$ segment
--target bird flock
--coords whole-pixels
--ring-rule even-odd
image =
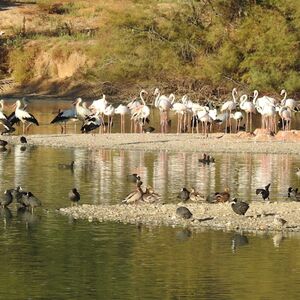
[[[81,133],[87,133],[98,129],[100,133],[112,133],[114,116],[120,115],[120,133],[126,133],[126,119],[130,119],[130,133],[147,133],[155,131],[154,127],[150,126],[152,109],[158,109],[160,120],[159,125],[161,134],[170,132],[172,124],[170,117],[170,113],[177,115],[176,133],[200,132],[206,136],[211,132],[224,130],[226,134],[240,131],[253,132],[253,114],[261,114],[261,127],[271,133],[276,133],[278,129],[285,130],[292,130],[292,121],[299,108],[299,103],[295,100],[287,97],[287,92],[283,89],[280,94],[281,98],[277,99],[269,96],[260,96],[256,89],[251,96],[246,94],[239,95],[237,89],[233,88],[230,98],[218,106],[208,100],[205,105],[190,99],[187,94],[176,99],[175,92],[164,96],[157,87],[152,94],[143,89],[139,92],[139,96],[125,104],[121,104],[116,107],[107,100],[105,95],[89,104],[78,97],[69,109],[59,111],[55,117],[51,120],[50,124],[57,124],[61,126],[61,133],[66,133],[67,129],[66,123],[74,122],[75,132],[77,120],[81,122]],[[27,133],[31,125],[39,126],[39,122],[27,109],[28,103],[17,100],[13,106],[14,110],[8,117],[4,112],[4,100],[0,100],[0,122],[4,128],[3,133],[9,134],[15,131],[14,125],[20,122],[23,124],[23,134]]]

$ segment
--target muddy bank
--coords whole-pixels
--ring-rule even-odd
[[[151,226],[161,226],[159,225],[198,228],[210,228],[218,230],[240,230],[252,232],[257,231],[265,232],[268,231],[279,231],[296,232],[300,231],[300,213],[299,209],[300,203],[294,202],[290,202],[280,203],[276,202],[272,203],[260,203],[250,203],[250,207],[245,216],[238,215],[233,212],[229,203],[208,204],[208,203],[195,204],[193,203],[183,205],[193,212],[193,220],[186,220],[176,215],[176,208],[183,204],[161,204],[117,205],[83,205],[65,208],[61,208],[60,212],[75,219],[85,219],[91,222],[96,221],[101,222],[110,221],[134,224],[143,224]],[[288,222],[283,226],[274,220],[276,215]]]
[[[238,152],[253,153],[272,153],[285,154],[283,153],[298,154],[300,151],[300,131],[291,131],[290,133],[280,132],[275,136],[271,136],[259,131],[256,135],[252,135],[245,133],[229,134],[225,135],[221,133],[210,134],[207,138],[200,134],[117,134],[93,134],[83,135],[77,134],[55,135],[31,135],[27,136],[28,143],[34,145],[38,145],[54,147],[83,147],[91,149],[97,149],[101,148],[135,150],[155,151],[162,150],[194,152],[223,152],[234,153]],[[3,136],[9,143],[16,144],[20,143],[19,136]]]

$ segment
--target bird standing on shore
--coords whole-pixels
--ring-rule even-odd
[[[184,186],[179,193],[177,197],[177,198],[181,199],[182,202],[185,202],[189,200],[190,196],[190,193]]]
[[[231,204],[232,210],[237,214],[241,215],[245,215],[245,214],[247,211],[249,207],[249,204],[245,202],[238,200],[235,198],[234,198]]]
[[[256,189],[256,195],[262,194],[261,195],[263,200],[264,200],[268,199],[269,201],[269,188],[271,184],[272,183],[268,184],[269,185],[265,186],[264,190],[263,188]]]
[[[20,100],[17,100],[13,107],[15,107],[15,117],[20,120],[23,124],[23,134],[28,131],[29,127],[33,124],[39,126],[39,124],[37,120],[34,116],[23,109],[21,109],[21,105],[22,105]],[[27,127],[26,125],[27,123]]]
[[[77,190],[76,188],[73,188],[69,193],[68,195],[71,202],[72,202],[72,206],[75,202],[77,206],[78,201],[79,203],[80,198],[80,194]]]
[[[183,206],[181,206],[176,209],[176,214],[182,218],[185,219],[191,219],[193,215],[189,209]]]

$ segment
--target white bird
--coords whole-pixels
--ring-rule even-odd
[[[23,124],[23,134],[28,131],[29,127],[33,124],[39,126],[39,124],[36,118],[31,114],[27,112],[27,111],[20,108],[21,106],[21,101],[19,100],[18,99],[14,105],[13,105],[15,108],[15,115]],[[25,126],[27,122],[27,126],[25,128]]]
[[[155,107],[159,109],[160,113],[160,118],[161,132],[163,133],[167,133],[168,126],[169,112],[175,100],[175,96],[172,92],[168,97],[164,95],[161,95],[159,90],[157,87],[154,92],[155,97],[156,95],[155,102]]]
[[[111,133],[111,131],[113,123],[113,117],[115,113],[115,108],[111,105],[110,105],[106,107],[104,111],[104,115],[106,115],[108,119],[108,128],[107,132],[110,133]]]
[[[108,104],[107,99],[106,101],[106,96],[103,94],[102,98],[98,99],[99,100],[94,100],[90,106],[89,105],[89,109],[95,113],[98,113],[103,114]]]
[[[259,92],[255,91],[254,96],[254,98],[252,102],[250,101],[248,101],[248,96],[246,95],[242,95],[240,98],[240,108],[245,111],[246,115],[246,132],[250,131],[251,133],[252,131],[252,114],[255,114],[256,112],[255,106],[253,102],[254,102],[258,95],[258,93]]]
[[[0,123],[2,124],[6,131],[3,133],[9,133],[15,131],[15,127],[14,129],[11,124],[7,118],[7,116],[3,113],[4,105],[4,101],[2,98],[0,101]]]
[[[130,112],[129,108],[125,105],[120,104],[115,110],[115,114],[120,114],[121,119],[120,123],[121,127],[121,133],[125,133],[125,118],[126,114],[129,114]]]
[[[272,104],[268,102],[262,106],[257,106],[256,108],[259,113],[261,114],[262,118],[262,128],[266,128],[269,132],[276,132],[276,110],[275,105]]]
[[[282,89],[280,95],[284,95],[284,97],[281,101],[281,105],[286,107],[293,111],[294,111],[297,106],[297,101],[293,99],[290,98],[286,99],[287,97],[287,93],[285,89]]]
[[[75,104],[76,117],[80,120],[84,122],[85,118],[91,114],[91,112],[86,106],[86,104],[82,105],[81,104],[82,100],[81,98],[77,98],[73,104]]]
[[[66,133],[66,123],[69,121],[74,121],[75,123],[75,134],[76,132],[76,121],[78,120],[76,116],[76,112],[75,108],[73,108],[71,109],[60,111],[60,109],[58,113],[50,123],[51,124],[60,124],[61,128],[61,134]],[[64,125],[61,125],[62,124]]]
[[[150,110],[149,106],[146,105],[143,95],[148,93],[147,91],[143,89],[140,93],[140,98],[142,103],[141,105],[136,107],[131,110],[131,115],[132,113],[131,119],[135,121],[135,127],[137,126],[138,124],[140,127],[140,132],[143,132],[143,127],[148,118],[150,114]],[[135,128],[135,132],[136,132],[136,128]]]
[[[228,112],[229,122],[229,126],[230,132],[231,134],[231,121],[230,117],[232,110],[234,110],[236,107],[237,102],[236,100],[237,90],[235,87],[232,91],[232,96],[233,100],[229,100],[224,103],[221,108],[221,112],[225,112],[224,111]],[[227,133],[227,119],[226,117],[225,128],[225,133]]]
[[[181,132],[185,125],[184,123],[183,125],[183,118],[185,114],[186,114],[188,109],[184,104],[180,102],[177,102],[173,104],[172,111],[173,111],[177,114],[178,118],[177,123],[177,134]]]
[[[244,116],[243,116],[242,112],[238,111],[237,111],[233,113],[232,113],[230,117],[231,118],[235,120],[236,124],[236,132],[238,132],[240,128],[241,122],[242,121]]]
[[[209,108],[207,107],[205,107],[205,109],[201,111],[198,111],[197,115],[199,120],[202,124],[202,133],[206,136],[208,136],[208,125],[211,125],[213,123],[213,119],[212,118],[209,114]],[[198,130],[197,131],[198,133]]]
[[[142,105],[141,101],[137,99],[134,99],[130,101],[127,105],[127,106],[130,110],[131,116],[135,110]],[[130,130],[131,134],[136,128],[135,127],[135,121],[132,117],[131,119],[131,123]]]
[[[279,115],[282,121],[282,130],[291,130],[291,126],[292,114],[291,109],[288,107],[282,106],[284,107],[280,107],[279,111]]]

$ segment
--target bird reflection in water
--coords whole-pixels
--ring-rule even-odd
[[[176,239],[180,241],[186,241],[192,236],[192,232],[189,228],[185,228],[181,230],[176,232]]]
[[[281,243],[284,239],[283,233],[281,232],[280,232],[276,234],[272,237],[274,247],[277,248],[279,247]]]
[[[13,217],[11,212],[9,208],[8,207],[4,207],[0,206],[0,217],[3,221],[4,225],[4,228],[6,228],[7,224],[11,223],[12,217]]]
[[[17,218],[23,223],[25,223],[26,229],[30,229],[28,228],[32,226],[40,222],[41,218],[41,217],[35,214],[30,211],[25,207],[19,207],[17,211]]]
[[[249,242],[247,236],[237,233],[235,234],[234,234],[231,240],[231,248],[233,253],[235,253],[238,247],[242,247],[243,246],[248,245]]]

